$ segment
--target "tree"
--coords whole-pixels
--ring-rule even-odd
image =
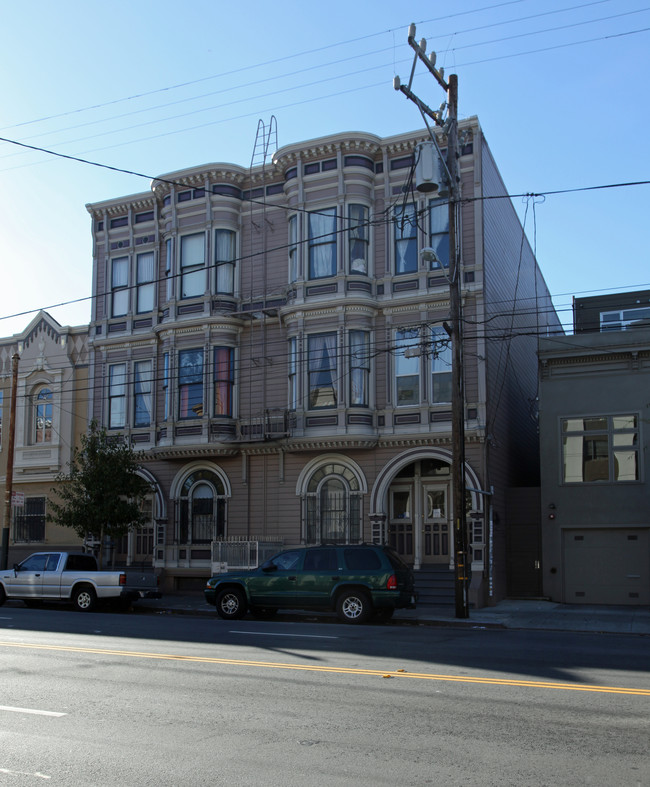
[[[81,448],[74,448],[72,460],[68,464],[70,473],[60,473],[56,479],[60,486],[52,489],[61,502],[50,501],[48,505],[48,520],[59,525],[72,528],[82,539],[90,535],[99,539],[100,547],[99,561],[101,566],[104,537],[116,538],[124,535],[132,528],[145,524],[141,506],[144,497],[151,492],[151,485],[137,473],[139,466],[137,453],[120,437],[108,436],[105,429],[99,427],[96,421],[92,421],[87,434],[81,436]]]

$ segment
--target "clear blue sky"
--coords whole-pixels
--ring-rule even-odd
[[[438,64],[459,75],[459,116],[478,116],[510,194],[545,192],[650,179],[648,76],[650,72],[650,8],[641,0],[457,0],[453,3],[387,1],[310,3],[287,1],[230,3],[202,0],[182,4],[168,0],[116,0],[110,4],[73,0],[5,3],[2,15],[0,137],[153,176],[218,160],[249,166],[259,120],[277,116],[279,146],[335,132],[361,130],[385,136],[422,127],[416,107],[391,87],[394,74],[408,80],[413,54],[406,41],[410,22],[438,54]],[[34,315],[8,316],[46,307],[61,324],[84,324],[90,316],[92,244],[87,203],[147,190],[150,181],[23,149],[0,142],[0,258],[3,274],[0,304],[0,336],[24,329]],[[535,203],[514,199],[562,319],[570,321],[571,296],[650,287],[648,212],[650,185],[546,196]],[[421,65],[413,87],[423,100],[436,108],[445,95]],[[53,308],[55,303],[88,298],[67,307]]]

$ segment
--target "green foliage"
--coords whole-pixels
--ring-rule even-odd
[[[150,485],[136,473],[139,468],[137,455],[129,444],[118,438],[108,436],[106,430],[93,421],[90,425],[88,434],[81,437],[81,447],[74,450],[68,473],[60,473],[55,480],[61,484],[52,490],[60,500],[48,501],[48,520],[62,526],[71,527],[82,539],[88,534],[100,539],[106,536],[115,538],[126,534],[130,528],[145,524],[141,508],[142,500],[151,490]]]

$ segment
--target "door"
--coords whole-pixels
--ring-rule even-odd
[[[422,524],[421,557],[422,563],[433,563],[448,564],[450,556],[451,538],[449,503],[449,485],[423,483],[422,488]]]
[[[276,567],[275,569],[257,572],[248,579],[248,586],[251,603],[258,606],[267,606],[290,607],[294,605],[297,592],[299,575],[301,571],[304,554],[304,550],[291,550],[277,554],[271,561]]]
[[[329,606],[333,588],[340,581],[340,573],[337,558],[337,550],[333,548],[311,548],[306,551],[302,570],[297,574],[296,589],[296,603],[306,607]]]
[[[48,559],[49,555],[46,553],[39,553],[31,556],[21,563],[16,570],[10,570],[3,573],[9,595],[25,598],[40,598],[42,593],[43,577]]]
[[[413,564],[415,554],[414,521],[415,514],[413,505],[414,499],[414,486],[410,485],[392,485],[389,491],[389,513],[388,532],[389,544],[407,564]]]

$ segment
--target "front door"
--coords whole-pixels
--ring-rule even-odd
[[[449,484],[435,484],[423,483],[422,488],[423,501],[421,529],[422,533],[421,546],[421,563],[449,563],[450,549]]]
[[[412,484],[393,484],[389,491],[389,507],[388,536],[389,544],[402,558],[406,563],[413,564],[415,556],[415,533],[414,524],[415,520],[414,493],[414,488]]]

